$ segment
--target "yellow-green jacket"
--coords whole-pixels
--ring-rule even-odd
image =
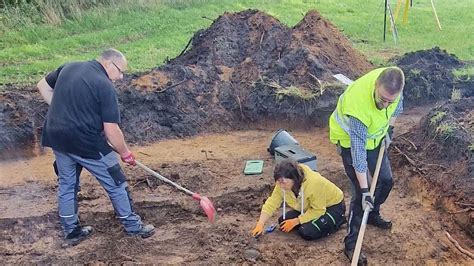
[[[298,199],[292,191],[283,192],[278,182],[276,184],[271,196],[267,199],[262,208],[262,212],[272,216],[275,211],[283,204],[283,195],[285,192],[286,204],[293,209],[301,212],[301,202],[303,202],[303,214],[298,217],[301,224],[317,219],[326,212],[326,208],[340,203],[343,199],[343,192],[338,187],[318,173],[311,170],[307,165],[299,164],[304,173],[304,177],[298,197]]]
[[[339,98],[336,108],[332,114],[329,121],[330,131],[330,141],[335,144],[339,142],[342,147],[347,148],[351,148],[350,136],[349,138],[348,116],[352,116],[362,122],[367,128],[367,135],[366,150],[372,150],[378,147],[378,146],[388,130],[390,119],[395,111],[400,100],[400,95],[393,104],[389,105],[386,109],[379,110],[376,106],[374,97],[375,83],[379,76],[386,68],[379,68],[369,72],[351,84]]]

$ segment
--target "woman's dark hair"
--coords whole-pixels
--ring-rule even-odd
[[[282,177],[287,178],[293,180],[294,184],[292,188],[292,190],[295,194],[296,198],[298,196],[301,185],[304,179],[304,174],[301,168],[298,166],[298,162],[292,159],[288,158],[281,161],[276,164],[274,172],[274,177],[275,181]]]

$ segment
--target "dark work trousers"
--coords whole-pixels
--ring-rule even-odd
[[[341,148],[341,155],[345,171],[351,182],[352,188],[352,195],[350,207],[348,234],[344,240],[346,249],[351,250],[355,248],[355,246],[363,216],[362,202],[362,194],[360,188],[352,163],[351,148]],[[375,198],[374,207],[369,216],[376,215],[380,215],[380,207],[386,200],[392,188],[393,184],[392,173],[389,160],[385,151],[383,158],[374,195]],[[373,150],[367,150],[367,161],[369,170],[372,177],[377,163],[380,146]],[[369,187],[370,190],[370,183],[368,183]]]
[[[345,209],[346,211],[344,200],[341,201],[341,202],[326,209],[326,213],[317,219],[311,221],[300,225],[295,226],[294,230],[297,230],[299,235],[306,240],[314,240],[319,239],[335,232],[346,222],[345,213]],[[301,215],[300,211],[292,210],[286,213],[286,220],[295,218]],[[280,225],[283,220],[283,215],[278,219]]]

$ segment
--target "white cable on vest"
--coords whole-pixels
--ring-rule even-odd
[[[301,193],[299,193],[301,197],[301,210],[300,212],[302,216],[304,213],[304,193],[301,189],[300,192]]]

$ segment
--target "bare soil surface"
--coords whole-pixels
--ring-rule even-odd
[[[443,211],[454,215],[447,215],[446,218],[453,220],[467,232],[470,236],[474,238],[474,214],[473,210],[474,202],[474,115],[473,107],[474,103],[474,98],[471,97],[440,104],[431,110],[420,122],[417,126],[406,132],[396,140],[392,155],[396,159],[393,163],[397,170],[405,173],[408,182],[420,182],[424,184],[420,189],[426,196],[432,198],[438,208]]]
[[[126,168],[137,211],[144,219],[157,227],[156,235],[146,240],[125,236],[106,195],[95,179],[85,172],[81,178],[80,215],[82,222],[95,228],[94,236],[77,246],[64,247],[57,215],[56,180],[52,168],[53,154],[37,145],[47,108],[34,87],[19,88],[9,84],[0,94],[0,262],[9,264],[24,263],[57,264],[82,263],[163,263],[216,264],[220,263],[309,264],[348,264],[342,252],[342,242],[346,228],[321,241],[306,242],[297,236],[276,231],[256,240],[249,235],[258,217],[261,205],[273,187],[272,169],[275,163],[266,150],[274,132],[281,127],[292,129],[291,133],[304,147],[317,155],[319,171],[343,189],[348,203],[351,190],[339,157],[328,140],[327,120],[344,88],[334,82],[331,74],[342,73],[354,79],[373,67],[333,25],[314,11],[309,12],[301,22],[290,29],[274,18],[256,10],[222,14],[211,26],[196,33],[180,56],[149,72],[130,75],[117,84],[124,132],[128,142],[136,144],[132,149],[142,162],[185,187],[210,197],[218,210],[219,220],[211,226],[196,202],[138,169]],[[368,227],[364,248],[371,264],[473,264],[472,259],[461,253],[446,237],[447,231],[467,250],[473,251],[473,124],[473,81],[467,77],[455,78],[451,71],[466,64],[438,48],[414,52],[393,61],[405,71],[408,80],[404,94],[408,108],[397,122],[396,138],[390,149],[395,178],[395,187],[381,214],[392,219],[395,225],[390,232]],[[260,159],[265,161],[264,174],[246,177],[243,172],[245,160]]]
[[[223,263],[308,264],[348,264],[342,252],[342,243],[346,227],[324,240],[307,242],[293,233],[288,234],[277,231],[264,236],[257,241],[249,235],[258,217],[261,205],[273,187],[272,169],[274,165],[273,159],[266,150],[275,129],[267,127],[257,130],[236,131],[225,134],[202,135],[184,140],[168,140],[148,146],[136,146],[134,150],[145,164],[190,189],[210,197],[218,210],[218,221],[213,225],[209,224],[197,203],[189,197],[158,181],[139,169],[126,168],[137,211],[147,222],[152,223],[158,228],[156,234],[147,240],[126,236],[114,215],[112,208],[105,193],[97,182],[89,174],[83,174],[80,198],[80,214],[82,222],[95,228],[95,233],[91,238],[73,247],[64,247],[57,216],[55,176],[50,165],[53,159],[50,152],[31,159],[1,162],[0,217],[0,260],[4,263],[35,263],[46,264],[131,262],[140,263],[167,263],[212,264]],[[405,169],[395,174],[395,187],[382,210],[383,215],[392,219],[394,226],[390,232],[370,227],[366,233],[364,249],[373,265],[406,263],[423,264],[443,263],[468,265],[473,261],[460,253],[446,237],[444,230],[448,231],[465,247],[472,248],[472,239],[463,234],[456,224],[445,218],[451,215],[438,209],[434,199],[420,193],[424,185],[408,182]],[[318,156],[319,171],[343,189],[348,203],[350,194],[350,187],[335,149],[328,141],[327,128],[313,128],[309,130],[297,129],[290,131],[302,146]],[[249,177],[243,174],[244,162],[250,159],[261,159],[265,161],[264,174]],[[400,118],[399,124],[402,129],[409,129],[430,109],[424,108],[411,111]],[[30,172],[25,169],[38,169]]]

